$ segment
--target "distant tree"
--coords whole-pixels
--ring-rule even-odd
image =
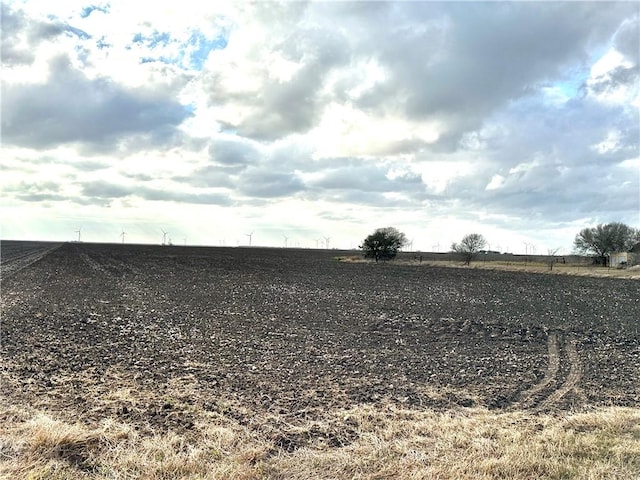
[[[464,236],[460,243],[453,243],[451,247],[452,252],[460,254],[464,260],[467,266],[479,252],[484,249],[487,243],[485,238],[481,234],[473,233]]]
[[[547,250],[548,254],[548,260],[549,270],[553,271],[553,266],[556,260],[556,255],[559,250],[559,248],[550,248]]]
[[[365,258],[373,258],[377,262],[380,260],[386,261],[395,258],[398,252],[407,242],[406,235],[393,227],[377,228],[373,233],[366,237],[360,247],[363,251]]]
[[[576,252],[593,256],[596,263],[607,266],[607,258],[611,253],[629,251],[636,243],[640,242],[640,231],[620,222],[614,222],[606,224],[600,224],[595,227],[589,228],[585,228],[578,233],[574,240],[574,248]]]

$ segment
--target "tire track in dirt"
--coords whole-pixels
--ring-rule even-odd
[[[554,406],[556,404],[577,385],[581,378],[582,374],[582,367],[576,346],[577,341],[573,338],[565,343],[565,352],[570,365],[570,370],[568,375],[564,382],[545,399],[538,405],[537,410],[544,410]]]
[[[117,277],[126,274],[134,274],[136,275],[141,273],[140,269],[135,268],[122,259],[103,256],[90,255],[85,252],[79,252],[78,254],[82,261],[94,271],[105,275],[109,277]]]
[[[556,332],[550,332],[547,339],[548,357],[547,369],[542,380],[529,389],[522,392],[518,401],[511,406],[511,410],[527,410],[540,411],[547,410],[553,407],[567,394],[576,387],[582,376],[582,368],[580,358],[576,347],[578,342],[573,338],[566,340],[563,335]],[[563,377],[566,370],[566,362],[570,371]]]
[[[13,252],[3,252],[0,258],[0,265],[1,277],[5,279],[43,258],[62,246],[62,244],[49,244],[44,246],[42,245],[23,247]]]
[[[93,270],[100,273],[107,274],[108,276],[108,274],[102,265],[87,254],[88,253],[80,252],[79,256],[83,262],[87,265]]]
[[[546,390],[557,377],[560,365],[560,355],[558,341],[558,337],[556,333],[550,333],[547,338],[548,358],[548,365],[543,379],[528,390],[522,392],[519,400],[513,407],[517,409],[529,409],[535,406],[539,400],[541,393]]]

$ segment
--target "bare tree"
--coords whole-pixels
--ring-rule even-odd
[[[480,251],[484,249],[487,243],[486,239],[481,234],[473,233],[464,236],[460,243],[453,243],[451,247],[451,251],[460,254],[464,260],[466,265],[470,265],[470,263]]]
[[[547,250],[549,259],[548,258],[549,270],[551,271],[553,270],[553,266],[555,262],[556,258],[555,257],[558,251],[559,251],[559,247],[557,248],[550,248]]]

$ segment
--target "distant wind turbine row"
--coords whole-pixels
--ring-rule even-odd
[[[316,240],[316,248],[322,248],[329,249],[331,237],[324,237],[324,236]],[[160,231],[162,232],[161,245],[165,246],[169,245],[173,245],[169,232],[160,227]],[[290,236],[283,234],[282,236],[284,241],[283,246],[284,248],[295,247],[300,247],[300,242],[293,242]],[[121,243],[125,245],[127,233],[122,226],[121,231],[118,237]],[[82,242],[82,226],[73,232],[76,234],[76,242]],[[248,238],[248,245],[249,247],[253,246],[253,238],[255,231],[250,232],[252,233],[243,234]],[[184,245],[187,246],[187,238],[184,236]],[[223,245],[224,241],[221,241],[221,245]],[[239,241],[237,245],[241,245]]]
[[[171,245],[171,238],[167,236],[170,233],[162,229],[161,229],[163,235],[162,238],[162,245]],[[122,245],[125,243],[125,239],[127,232],[122,227],[119,237],[121,240]],[[73,233],[77,234],[77,238],[76,242],[82,242],[81,232],[82,234],[82,227],[81,227]],[[184,241],[185,246],[187,241],[187,240],[185,236]]]

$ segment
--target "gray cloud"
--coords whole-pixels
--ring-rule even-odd
[[[269,198],[283,197],[297,193],[305,189],[303,182],[293,173],[277,172],[262,168],[253,168],[243,172],[238,177],[236,187],[241,194],[254,197]]]
[[[120,140],[134,134],[144,134],[152,136],[156,143],[172,136],[176,128],[189,114],[180,104],[144,89],[128,90],[104,78],[90,79],[71,66],[65,57],[59,57],[50,63],[51,73],[46,84],[3,84],[2,121],[3,143],[35,148],[46,148],[69,143],[78,143],[116,149]]]
[[[250,165],[256,164],[260,159],[260,155],[256,148],[249,143],[250,142],[228,139],[217,139],[211,142],[209,149],[209,156],[215,163],[232,167],[236,167],[240,169],[245,168]]]
[[[1,37],[2,41],[1,46],[1,59],[3,65],[15,65],[28,64],[32,63],[35,58],[31,50],[20,46],[18,36],[19,32],[23,30],[26,23],[26,19],[24,14],[20,12],[16,12],[11,9],[3,2],[0,6],[0,14]]]
[[[29,182],[21,181],[21,182],[4,186],[3,191],[8,193],[9,192],[27,195],[47,193],[56,193],[60,191],[60,185],[54,181],[36,182]]]
[[[482,2],[357,2],[267,3],[239,4],[238,29],[231,28],[228,46],[202,55],[206,71],[182,71],[183,64],[144,64],[144,74],[152,71],[159,83],[136,89],[126,88],[104,75],[90,78],[73,63],[102,68],[101,57],[119,49],[118,40],[105,35],[98,55],[90,34],[56,19],[37,21],[2,4],[3,66],[22,68],[34,61],[34,53],[43,42],[75,45],[73,51],[50,62],[50,77],[38,84],[2,83],[2,130],[4,145],[46,149],[64,145],[75,147],[78,157],[107,153],[100,162],[46,158],[2,162],[13,172],[40,179],[39,166],[47,162],[70,174],[59,180],[80,188],[84,195],[72,200],[53,184],[22,184],[18,190],[3,189],[12,200],[126,205],[128,199],[240,206],[268,206],[289,197],[334,202],[336,212],[351,211],[352,218],[336,213],[330,220],[362,221],[361,206],[410,211],[489,222],[486,213],[510,217],[520,227],[567,224],[579,218],[638,220],[640,181],[627,160],[637,158],[640,119],[636,107],[603,101],[597,95],[632,90],[640,83],[637,6],[631,2]],[[334,130],[359,129],[351,120],[366,115],[366,127],[383,118],[390,126],[389,138],[402,139],[360,148],[360,136],[335,139],[367,153],[368,157],[322,158],[315,149],[320,141],[333,142],[331,127],[322,140],[304,135],[318,126],[326,107],[334,102],[358,112]],[[106,168],[124,173],[132,152],[176,147],[176,168],[163,161],[161,170],[125,175],[130,183],[82,182],[81,173]],[[625,57],[625,63],[595,79],[587,79],[594,61],[613,46]],[[243,32],[244,22],[264,28],[267,39],[233,51],[234,42],[244,42],[253,35],[237,38],[234,32]],[[437,183],[449,178],[445,191],[436,196],[427,177],[432,159],[434,168],[449,163]],[[196,122],[182,124],[190,115],[178,99],[201,99],[203,86],[210,106],[195,105]],[[418,136],[435,124],[442,134],[432,145]],[[456,176],[453,162],[475,163],[472,175]],[[295,64],[290,77],[280,76],[277,65],[281,57]],[[221,126],[224,132],[190,139],[184,131],[209,132]],[[252,74],[249,82],[229,80],[246,67]],[[142,44],[131,44],[127,54],[148,53]],[[147,25],[149,31],[165,32],[166,26]],[[163,179],[173,188],[158,188]],[[413,171],[423,171],[426,184]],[[147,47],[165,38],[159,34]],[[406,135],[396,129],[406,124]]]
[[[120,198],[132,195],[135,191],[132,187],[103,181],[95,181],[82,184],[82,188],[83,194],[90,197],[96,197],[109,199]]]
[[[390,192],[407,193],[424,192],[425,188],[420,175],[411,174],[407,173],[393,178],[388,178],[388,169],[383,166],[368,164],[363,160],[358,166],[349,166],[328,170],[324,174],[321,178],[310,183],[310,186],[330,190],[350,190],[364,192]]]
[[[82,186],[82,193],[95,203],[103,204],[111,200],[116,199],[134,196],[151,201],[173,201],[181,203],[221,205],[226,206],[233,204],[228,196],[217,192],[185,192],[177,190],[153,188],[143,185],[125,185],[102,181],[85,182]]]
[[[210,74],[208,86],[212,104],[233,105],[252,108],[254,113],[231,125],[240,135],[263,140],[270,140],[309,130],[316,125],[323,107],[329,101],[350,102],[371,114],[397,113],[418,121],[431,119],[440,123],[442,130],[437,149],[454,150],[463,134],[480,128],[487,117],[510,102],[527,95],[547,81],[558,79],[563,69],[584,66],[588,60],[585,49],[588,44],[609,40],[626,17],[637,14],[632,5],[623,3],[448,3],[423,2],[409,3],[344,4],[331,2],[293,8],[290,15],[285,7],[281,13],[290,23],[279,22],[273,30],[271,49],[288,59],[299,63],[300,68],[290,80],[282,82],[264,76],[259,92],[225,91],[216,73]],[[348,76],[339,77],[330,91],[326,87],[333,68],[346,69],[371,59],[376,60],[387,76],[355,97],[351,89],[369,80],[351,71]],[[616,41],[622,50],[629,52],[635,26],[633,22],[618,31]],[[409,144],[390,147],[392,152],[407,151],[416,145]],[[636,71],[619,72],[629,82]],[[264,9],[257,15],[271,15]]]
[[[621,107],[606,106],[584,98],[558,107],[551,107],[540,102],[524,102],[509,109],[493,120],[501,124],[496,142],[500,148],[483,152],[485,167],[476,174],[452,180],[447,189],[447,197],[472,210],[503,213],[526,218],[541,217],[549,221],[569,221],[576,218],[632,218],[635,222],[640,208],[640,178],[631,168],[622,166],[625,160],[638,157],[638,113],[630,113]],[[596,148],[613,130],[615,143],[605,148]],[[495,175],[499,175],[502,181],[492,189],[486,189]]]
[[[636,63],[635,65],[628,67],[620,66],[609,72],[596,78],[594,82],[589,85],[590,92],[596,94],[605,94],[616,90],[622,86],[637,85],[640,78],[640,66]]]
[[[89,172],[99,171],[108,167],[110,163],[91,159],[71,159],[50,155],[44,155],[32,158],[18,157],[14,161],[8,161],[0,162],[0,171],[14,171],[26,174],[31,174],[40,172],[43,166],[51,167],[56,166],[61,167],[62,171],[69,172],[68,177],[79,175]],[[61,180],[61,176],[57,176],[55,180]]]
[[[190,192],[177,192],[154,189],[143,188],[135,190],[137,195],[147,200],[156,201],[174,201],[180,203],[226,206],[233,204],[232,200],[227,195],[213,192],[200,192],[196,193]]]
[[[20,65],[31,64],[35,58],[33,52],[38,45],[44,41],[50,41],[65,31],[65,26],[58,22],[44,22],[31,19],[25,15],[23,11],[14,9],[2,2],[0,6],[1,17],[2,59],[2,65]]]
[[[336,203],[345,205],[349,204],[380,208],[410,208],[415,209],[423,206],[416,203],[416,200],[411,198],[401,198],[389,196],[385,196],[383,192],[368,192],[357,190],[338,190],[338,191],[329,191],[325,198],[329,198]]]
[[[480,127],[487,116],[510,101],[525,96],[540,83],[558,77],[562,68],[587,59],[584,48],[591,41],[604,40],[632,10],[629,5],[615,4],[503,3],[463,3],[448,5],[425,3],[404,5],[400,8],[389,7],[388,16],[379,16],[388,24],[394,25],[384,38],[385,44],[378,47],[379,59],[390,74],[389,80],[379,84],[360,100],[362,107],[376,110],[401,109],[413,118],[441,120],[445,128],[440,143],[453,150],[463,133]],[[401,21],[389,21],[389,17],[397,16]],[[366,51],[368,38],[360,48]],[[381,31],[371,27],[370,32]],[[377,27],[383,27],[378,19]]]
[[[601,37],[616,26],[622,16],[612,14],[603,4],[533,3],[460,3],[447,7],[443,14],[449,25],[444,31],[439,27],[421,29],[418,36],[413,28],[393,32],[394,37],[382,58],[391,67],[392,79],[389,85],[383,85],[379,102],[384,105],[391,101],[401,105],[406,113],[415,119],[434,119],[444,121],[445,128],[440,143],[453,150],[463,133],[480,127],[486,117],[509,101],[524,96],[532,86],[549,79],[557,78],[562,68],[579,59],[585,60],[584,45],[594,37]],[[428,46],[435,43],[441,45],[440,53]],[[431,9],[429,4],[416,7],[422,10]],[[402,53],[412,49],[417,53],[407,55]],[[611,11],[617,11],[620,7],[613,5]],[[398,92],[389,98],[389,91]]]
[[[177,182],[183,182],[196,187],[219,187],[232,188],[235,176],[243,169],[241,168],[233,166],[232,167],[213,165],[210,165],[196,169],[194,172],[187,176],[181,175],[174,178]]]
[[[637,65],[640,57],[640,12],[636,12],[636,16],[628,19],[621,24],[614,37],[614,45],[617,51],[623,54],[628,60]]]
[[[4,3],[0,6],[2,34],[2,65],[27,65],[32,63],[35,59],[33,52],[41,43],[54,41],[57,36],[64,35],[73,36],[84,40],[91,39],[90,35],[82,30],[57,19],[51,17],[46,21],[36,20],[29,17],[21,10],[13,9]]]
[[[250,106],[254,112],[236,123],[224,125],[243,136],[261,140],[273,140],[294,133],[304,133],[316,125],[324,103],[327,99],[321,90],[327,77],[334,68],[349,63],[349,54],[346,37],[334,29],[316,27],[310,28],[300,25],[291,27],[274,44],[272,48],[286,59],[298,63],[301,67],[286,81],[270,78],[266,71],[259,92],[241,92],[225,90],[221,84],[222,78],[218,73],[211,73],[206,82],[212,104],[216,105],[233,103],[239,106]],[[291,4],[295,16],[299,16],[301,11],[298,6]]]
[[[392,165],[380,165],[370,160],[349,157],[343,158],[326,158],[319,161],[311,161],[293,145],[275,150],[263,156],[259,164],[253,165],[208,165],[194,170],[190,175],[177,177],[173,180],[199,187],[222,187],[234,190],[242,195],[267,199],[295,195],[301,195],[307,198],[321,198],[327,196],[339,201],[344,201],[348,198],[362,195],[361,202],[368,193],[371,204],[376,204],[376,198],[387,204],[391,201],[384,194],[399,193],[418,202],[430,197],[420,175],[407,172],[401,174],[389,175]],[[232,142],[230,150],[235,151],[239,147],[242,159],[245,151],[242,142]],[[297,172],[314,174],[314,179],[304,182]],[[287,169],[281,170],[284,165]]]
[[[11,184],[3,186],[3,192],[7,198],[11,198],[18,201],[36,203],[52,206],[60,202],[65,203],[88,204],[83,198],[62,193],[61,184],[53,181],[43,181],[29,182],[23,181],[16,184]]]

